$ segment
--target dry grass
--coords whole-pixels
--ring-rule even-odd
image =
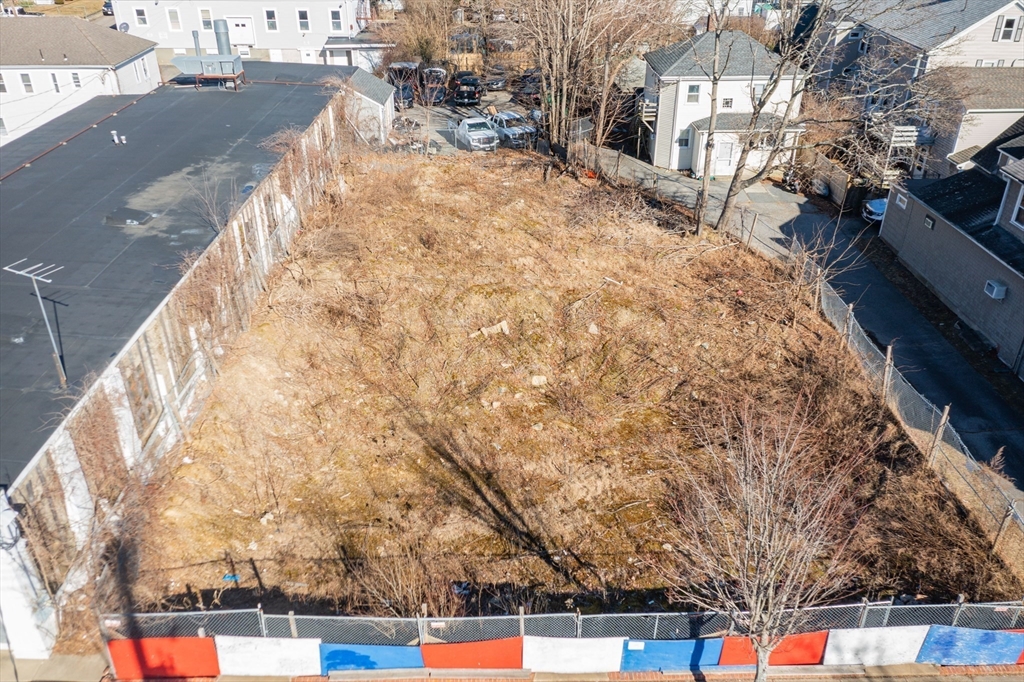
[[[964,590],[971,598],[993,598],[1018,590],[931,476],[920,467],[916,452],[861,384],[859,371],[826,322],[813,312],[810,294],[785,271],[727,242],[679,236],[660,226],[677,220],[650,207],[642,196],[564,177],[544,184],[542,167],[526,155],[428,160],[388,156],[357,157],[348,168],[345,205],[324,204],[276,275],[250,329],[224,358],[217,386],[186,447],[172,456],[141,551],[135,597],[140,604],[196,604],[232,567],[261,594],[264,587],[346,611],[409,615],[425,602],[434,614],[566,607],[551,595],[604,595],[608,599],[661,586],[650,566],[666,539],[664,496],[676,456],[701,456],[690,435],[698,413],[725,395],[744,395],[766,404],[785,404],[804,392],[812,397],[816,427],[832,449],[879,443],[876,461],[858,483],[858,493],[872,509],[863,524],[864,594],[913,590],[942,596]],[[465,581],[471,588],[455,594],[449,586]]]

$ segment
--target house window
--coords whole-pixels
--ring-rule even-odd
[[[73,84],[75,88],[82,88],[80,77],[76,71],[71,74]]]
[[[200,9],[201,27],[203,31],[213,31],[213,26],[212,11],[209,9]]]
[[[133,68],[136,79],[137,82],[141,82],[142,79],[140,69],[140,65],[138,61],[134,61],[133,64]]]
[[[690,144],[690,128],[685,130],[681,131],[678,139],[678,143],[680,148],[689,148]]]
[[[171,31],[180,31],[182,30],[179,10],[175,8],[168,8],[167,11],[168,21],[169,27]]]
[[[901,208],[906,208],[907,204],[907,198],[905,195],[897,193],[896,198],[896,204]]]
[[[0,75],[0,93],[6,93],[7,91],[2,75]]]
[[[1022,17],[1008,18],[1000,15],[997,19],[995,32],[993,36],[993,41],[997,42],[1008,41],[1020,42],[1021,38]]]
[[[858,47],[858,52],[862,54],[868,54],[870,48],[870,44],[869,40],[866,36],[862,38],[860,43]]]
[[[1010,221],[1019,228],[1024,229],[1024,189],[1023,187],[1018,195],[1017,203]]]
[[[299,30],[302,32],[306,32],[310,31],[309,14],[308,10],[300,9],[297,11]]]
[[[147,61],[144,57],[141,61],[141,67],[144,78],[148,80],[150,75],[149,73]]]
[[[148,26],[148,21],[145,8],[137,8],[134,10],[135,18],[135,22],[137,26]]]
[[[265,10],[266,28],[267,32],[278,32],[278,26],[276,14],[276,10],[272,9]]]
[[[22,73],[20,76],[21,82],[25,93],[30,94],[34,92],[30,74]]]
[[[848,36],[848,40],[862,40],[864,33],[862,29],[851,30]]]
[[[759,102],[764,92],[765,84],[753,84],[752,90],[754,102]]]
[[[343,30],[343,26],[341,16],[341,10],[330,10],[331,24],[331,28],[332,32],[340,32]]]
[[[733,109],[733,98],[722,98],[722,109]]]
[[[56,73],[51,73],[51,79],[55,92],[58,93],[60,92],[60,88],[57,75]]]
[[[687,103],[699,103],[700,84],[697,85],[689,85],[687,92]]]
[[[1005,60],[982,60],[980,59],[976,61],[976,67],[1003,67],[1005,64]]]
[[[934,228],[934,224],[935,222],[933,217],[926,215],[924,219],[924,225],[926,229],[933,230]]]

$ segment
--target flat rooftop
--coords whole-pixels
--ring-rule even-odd
[[[216,235],[201,206],[204,193],[224,206],[240,203],[245,185],[258,182],[276,162],[276,155],[257,147],[262,140],[285,126],[308,127],[330,97],[318,87],[271,82],[252,83],[237,93],[208,86],[201,88],[165,86],[146,96],[99,97],[0,148],[0,178],[0,196],[0,267],[27,258],[24,264],[49,263],[63,266],[40,291],[64,357],[70,389],[61,391],[48,335],[30,279],[0,271],[0,484],[11,483],[40,448],[90,374],[101,372],[180,279],[178,266],[185,252],[205,248]],[[143,225],[110,225],[107,217],[126,209],[155,215]],[[247,77],[274,82],[279,65],[246,62]],[[303,66],[306,82],[334,73],[333,67]],[[113,145],[110,130],[127,137],[127,145]]]

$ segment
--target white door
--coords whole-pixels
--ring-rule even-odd
[[[733,171],[733,142],[718,142],[715,146],[717,153],[714,166],[714,171],[715,175],[731,175]]]
[[[301,49],[301,62],[305,64],[313,64],[317,63],[315,50],[309,49]]]
[[[253,21],[251,17],[225,17],[228,24],[229,34],[229,40],[232,45],[255,45]]]

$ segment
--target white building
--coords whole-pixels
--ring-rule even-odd
[[[232,51],[246,59],[280,62],[358,66],[372,73],[380,63],[383,51],[388,45],[373,34],[364,30],[368,22],[370,9],[369,0],[270,0],[260,3],[237,0],[113,0],[114,16],[119,29],[157,43],[157,55],[160,63],[169,63],[174,56],[196,54],[192,31],[199,31],[200,49],[209,55],[218,53],[213,20],[227,20]]]
[[[146,94],[159,85],[160,77],[153,42],[117,32],[101,25],[70,17],[5,17],[0,20],[0,145],[23,135],[98,95]]]
[[[647,65],[644,99],[644,119],[650,127],[651,163],[657,167],[693,171],[698,175],[703,171],[704,151],[710,125],[714,33],[704,33],[694,38],[645,54]],[[747,34],[739,31],[724,31],[722,35],[717,121],[714,139],[712,174],[719,176],[733,176],[743,144],[751,140],[744,137],[752,117],[755,102],[759,100],[770,80],[778,58]],[[800,132],[796,126],[781,130],[781,117],[799,84],[795,76],[782,76],[757,121],[755,135],[774,136],[781,134],[794,137]],[[748,169],[759,170],[765,162],[765,155],[755,149],[748,157]],[[800,95],[797,91],[791,118],[799,113]]]

